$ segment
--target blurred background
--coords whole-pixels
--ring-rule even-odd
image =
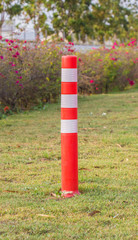
[[[128,39],[132,38],[137,38],[138,32],[138,0],[67,0],[30,0],[0,0],[0,34],[5,38],[9,37],[15,39],[31,41],[44,40],[50,40],[53,36],[58,36],[66,40],[75,42],[77,44],[85,44],[89,49],[88,45],[98,46],[100,44],[105,44],[110,47],[112,41],[117,41],[124,42]]]

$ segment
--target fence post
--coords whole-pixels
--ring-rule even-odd
[[[75,194],[79,194],[78,187],[78,146],[77,113],[78,103],[77,98],[77,57],[75,56],[62,56],[61,90],[61,156],[62,182],[62,186],[61,190],[64,197],[73,197]]]

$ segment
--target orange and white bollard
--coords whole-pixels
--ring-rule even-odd
[[[77,110],[78,106],[77,95],[77,57],[75,56],[63,56],[62,59],[62,65],[61,88],[61,157],[62,179],[62,186],[61,190],[64,197],[72,197],[77,194],[79,194],[78,187],[78,143]]]

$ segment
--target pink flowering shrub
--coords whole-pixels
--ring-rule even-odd
[[[94,49],[86,53],[75,53],[74,43],[70,42],[66,45],[61,38],[59,45],[57,41],[52,43],[42,42],[36,45],[36,43],[20,42],[16,40],[3,39],[0,35],[0,100],[1,108],[3,112],[5,107],[9,107],[10,111],[18,109],[22,109],[29,108],[35,105],[47,102],[55,101],[60,96],[61,70],[61,55],[72,55],[76,54],[78,57],[78,87],[79,93],[85,93],[89,94],[94,93],[106,93],[113,88],[117,88],[122,91],[127,86],[132,86],[136,83],[138,76],[138,61],[136,47],[136,42],[134,39],[126,45],[122,44],[120,47],[116,42],[111,49]]]
[[[125,45],[118,46],[115,42],[111,49],[102,48],[100,49],[94,49],[88,53],[78,54],[79,62],[79,93],[85,93],[89,94],[94,93],[107,93],[113,89],[124,90],[128,86],[133,86],[137,82],[138,78],[138,54],[136,44],[136,40],[134,40],[129,43]]]
[[[41,43],[36,46],[35,43],[20,42],[6,39],[6,40],[1,42],[0,49],[0,102],[2,102],[3,106],[10,106],[11,109],[20,109],[29,108],[34,105],[44,102],[55,101],[58,96],[59,96],[60,92],[61,68],[61,54],[68,54],[68,49],[61,47],[60,48],[53,43]]]

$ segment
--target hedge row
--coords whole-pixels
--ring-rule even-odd
[[[114,88],[118,88],[120,90],[124,90],[127,85],[134,85],[136,81],[138,72],[138,59],[136,56],[137,53],[136,40],[132,40],[130,45],[126,45],[119,46],[116,42],[111,49],[102,48],[100,49],[93,49],[86,53],[79,53],[75,52],[75,47],[73,43],[64,44],[63,42],[57,43],[49,43],[43,42],[38,45],[31,43],[15,41],[7,39],[5,40],[0,37],[0,104],[0,111],[9,112],[8,108],[11,110],[24,109],[29,108],[35,105],[42,104],[47,102],[56,101],[60,94],[61,70],[61,55],[77,54],[78,58],[78,90],[80,94],[105,93]]]
[[[105,48],[98,49],[94,49],[86,54],[80,54],[79,57],[80,62],[79,67],[79,92],[83,94],[100,93],[107,93],[115,88],[117,90],[123,91],[128,85],[133,86],[138,79],[138,53],[135,40],[131,46],[129,42],[126,46],[123,44],[120,46],[115,42],[111,49]]]

